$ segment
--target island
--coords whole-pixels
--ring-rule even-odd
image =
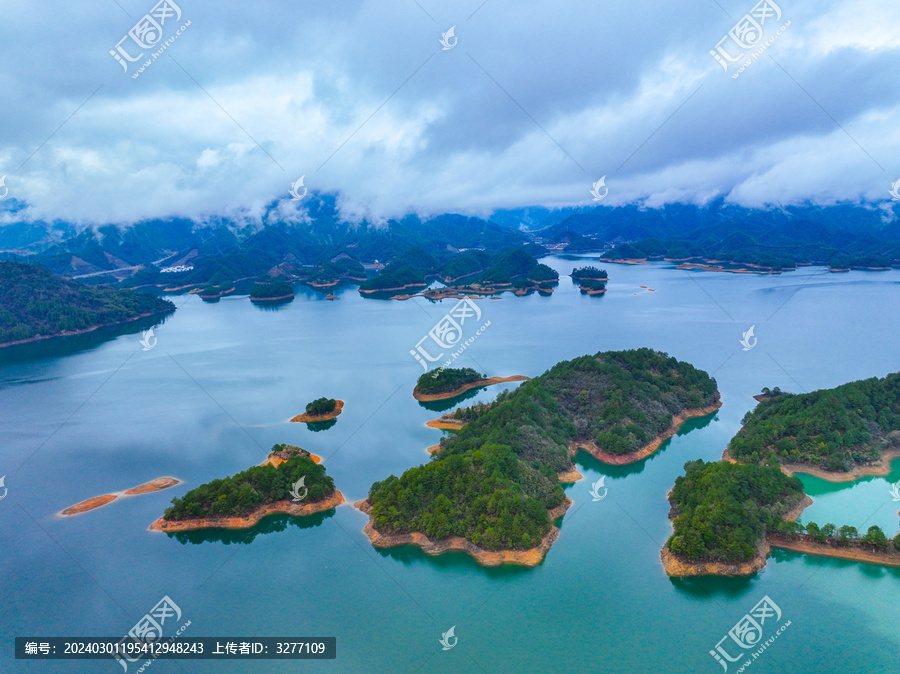
[[[163,490],[176,485],[181,484],[181,480],[171,477],[161,477],[127,490],[94,497],[87,499],[65,509],[58,513],[61,516],[70,516],[80,514],[103,506],[121,497],[139,495]]]
[[[254,287],[250,294],[250,300],[257,303],[268,302],[283,302],[294,298],[294,292],[292,287],[287,281],[280,279],[276,279],[259,283]]]
[[[250,528],[270,514],[285,513],[294,516],[304,516],[332,509],[344,502],[342,494],[334,488],[333,480],[327,475],[324,467],[315,461],[310,453],[296,446],[276,444],[264,463],[225,479],[217,479],[189,491],[183,496],[174,498],[162,517],[149,526],[151,530],[169,532],[208,528]]]
[[[777,466],[758,466],[726,461],[705,463],[699,460],[685,463],[685,476],[678,477],[669,496],[674,531],[660,554],[666,574],[677,577],[711,575],[738,576],[752,575],[765,566],[772,547],[805,553],[890,566],[900,566],[900,532],[890,540],[879,526],[873,524],[862,536],[854,526],[809,522],[805,526],[796,521],[812,500],[806,495],[798,478],[785,475]]]
[[[606,285],[609,279],[606,270],[596,268],[592,266],[578,268],[574,268],[570,276],[577,285],[583,294],[592,295],[601,295],[606,292]]]
[[[743,418],[743,425],[723,453],[723,461],[705,464],[701,461],[685,464],[686,476],[677,478],[670,496],[674,532],[661,553],[668,575],[750,575],[764,566],[771,547],[890,566],[900,566],[900,533],[891,540],[878,526],[871,526],[863,536],[853,526],[796,522],[805,507],[812,504],[795,473],[809,474],[834,482],[852,481],[867,475],[888,476],[892,460],[900,454],[900,372],[881,378],[870,378],[804,394],[792,394],[768,387],[755,397],[760,403]]]
[[[526,381],[528,377],[517,375],[509,377],[488,377],[479,373],[471,368],[440,368],[432,372],[427,372],[420,376],[413,392],[414,398],[422,402],[429,402],[448,399],[456,397],[471,389],[509,382]]]
[[[454,549],[464,551],[486,566],[507,563],[533,565],[540,562],[559,533],[555,522],[570,506],[559,481],[576,479],[571,445],[587,438],[613,451],[630,452],[670,428],[674,418],[694,409],[714,407],[719,403],[714,379],[692,366],[647,348],[625,351],[610,351],[562,362],[516,389],[501,392],[494,402],[453,413],[466,423],[441,441],[430,462],[371,485],[368,498],[355,505],[370,516],[364,531],[377,548],[412,544],[433,555]]]
[[[786,476],[776,467],[696,460],[685,464],[685,475],[677,478],[669,496],[674,532],[663,548],[661,556],[667,575],[674,576],[716,575],[750,575],[765,566],[769,550],[766,540],[767,532],[788,533],[794,530],[791,524],[812,501],[806,496],[799,478]]]
[[[290,419],[291,422],[297,422],[314,423],[328,421],[335,419],[341,414],[344,405],[344,401],[330,398],[320,397],[306,405],[306,412]]]
[[[787,474],[806,473],[834,482],[851,481],[863,476],[885,476],[889,474],[892,460],[900,456],[900,372],[881,378],[870,378],[804,394],[789,394],[776,389],[764,389],[760,403],[744,417],[743,426],[731,441],[727,450],[729,456],[737,461],[756,464],[776,461]]]
[[[173,303],[145,293],[101,287],[88,287],[74,281],[57,277],[40,265],[10,261],[0,261],[0,348],[58,337],[66,337],[94,331],[102,328],[122,325],[145,318],[164,316],[176,310]]]

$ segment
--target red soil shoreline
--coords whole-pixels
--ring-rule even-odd
[[[551,524],[550,529],[537,547],[526,550],[511,550],[489,551],[480,548],[462,537],[454,536],[436,541],[421,533],[395,534],[385,535],[374,529],[370,505],[367,498],[353,503],[354,507],[369,516],[369,520],[362,531],[376,548],[387,548],[405,545],[415,545],[427,554],[436,555],[451,551],[459,551],[467,553],[483,566],[499,566],[503,564],[515,564],[533,567],[541,563],[553,542],[558,538],[560,531],[555,525]],[[563,516],[573,502],[567,498],[564,503],[547,513],[551,522]]]
[[[291,500],[287,499],[264,505],[243,517],[211,518],[202,518],[186,520],[168,521],[161,517],[150,525],[149,529],[155,531],[170,532],[209,528],[237,529],[254,527],[258,522],[268,515],[284,513],[293,516],[305,516],[332,509],[344,503],[344,496],[336,489],[332,495],[319,501],[305,504],[296,503]]]

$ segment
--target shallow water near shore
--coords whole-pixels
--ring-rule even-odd
[[[751,578],[670,580],[662,570],[659,549],[671,531],[666,494],[688,459],[717,460],[764,385],[800,393],[899,370],[900,271],[831,274],[817,266],[779,275],[691,273],[668,264],[607,265],[585,257],[610,272],[607,294],[583,296],[565,275],[553,295],[476,300],[488,327],[453,364],[493,376],[538,375],[560,360],[605,350],[652,346],[715,375],[724,406],[711,417],[690,420],[652,456],[631,466],[607,466],[580,452],[575,461],[585,479],[565,488],[574,503],[562,521],[561,534],[539,567],[482,568],[463,552],[431,557],[412,547],[375,550],[361,531],[368,518],[348,504],[367,496],[370,484],[429,460],[425,450],[445,433],[423,425],[448,407],[418,403],[411,394],[422,367],[409,353],[456,301],[362,299],[354,287],[331,289],[338,301],[301,287],[292,303],[274,307],[256,307],[245,297],[226,296],[212,305],[195,296],[174,298],[180,309],[156,329],[157,347],[143,352],[139,333],[0,366],[0,467],[9,494],[0,502],[2,671],[45,671],[11,659],[13,636],[122,636],[166,594],[192,623],[183,636],[336,636],[338,657],[333,661],[156,661],[152,672],[426,671],[431,672],[721,672],[709,651],[766,594],[792,623],[746,671],[895,671],[899,640],[900,570],[775,550],[764,570]],[[146,530],[176,494],[260,463],[274,442],[299,445],[320,457],[349,503],[310,518],[269,517],[251,530],[194,532],[172,536]],[[889,476],[836,484],[801,475],[813,503],[800,520],[881,527],[891,536],[898,532],[898,508],[888,488],[900,478],[900,460]],[[114,501],[101,509],[63,520],[53,514],[86,498],[128,488],[167,474],[185,482],[165,491]],[[337,425],[318,431],[288,420],[322,395],[346,401]],[[58,672],[122,671],[115,662],[59,661]],[[469,392],[462,404],[492,400],[513,382]],[[454,624],[458,645],[443,652],[438,639]],[[595,502],[588,489],[603,475],[608,496]],[[547,257],[562,276],[583,263]],[[752,325],[759,342],[745,352],[739,340]]]

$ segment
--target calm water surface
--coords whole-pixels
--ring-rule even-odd
[[[684,272],[662,263],[640,266],[606,265],[612,279],[605,297],[583,297],[565,276],[554,295],[478,301],[489,327],[456,363],[495,375],[538,375],[560,360],[603,350],[649,346],[690,362],[716,376],[724,405],[714,417],[692,421],[654,456],[633,466],[609,467],[582,455],[577,462],[586,479],[566,489],[574,504],[562,522],[561,535],[540,567],[485,569],[459,552],[432,558],[411,547],[377,552],[360,532],[367,518],[348,505],[309,519],[275,517],[246,532],[201,531],[176,538],[146,530],[174,495],[261,462],[274,442],[294,443],[320,455],[349,503],[365,497],[371,483],[428,460],[424,449],[442,436],[423,424],[438,414],[418,404],[410,393],[422,369],[408,352],[456,301],[372,301],[347,288],[334,303],[301,289],[293,303],[266,311],[242,297],[207,305],[194,296],[175,298],[181,309],[157,329],[158,345],[146,353],[132,334],[71,354],[0,365],[0,474],[6,474],[7,497],[0,502],[0,664],[3,671],[120,672],[119,664],[102,661],[57,661],[49,667],[11,659],[13,636],[121,636],[165,594],[173,599],[192,623],[183,636],[336,636],[336,661],[156,661],[152,672],[426,671],[431,672],[721,672],[708,651],[766,594],[793,624],[745,671],[898,672],[900,570],[776,551],[763,571],[748,579],[669,580],[659,562],[659,549],[670,532],[666,494],[688,459],[717,460],[763,385],[801,392],[899,371],[900,271],[830,274],[817,267],[771,276]],[[898,531],[897,508],[888,487],[900,478],[900,461],[889,476],[838,485],[804,476],[804,484],[815,502],[803,519]],[[54,513],[87,497],[126,489],[166,474],[185,482],[164,492],[117,500],[104,508],[65,520]],[[344,399],[346,409],[332,428],[317,433],[286,421],[319,395]],[[608,497],[594,503],[588,486],[605,474]],[[458,646],[442,652],[439,637],[455,624]],[[757,346],[745,352],[738,340],[754,324]],[[544,261],[566,275],[574,262],[551,257]],[[479,391],[470,401],[494,399],[501,386]]]

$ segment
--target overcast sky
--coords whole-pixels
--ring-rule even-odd
[[[291,201],[290,185],[302,176],[309,190],[337,193],[345,218],[377,220],[409,212],[489,214],[493,209],[535,205],[704,203],[716,197],[751,207],[840,202],[891,203],[890,185],[900,178],[900,3],[886,0],[819,2],[784,0],[754,13],[764,20],[762,41],[744,50],[727,35],[755,7],[753,0],[629,1],[394,0],[182,1],[165,13],[161,42],[144,50],[127,34],[154,6],[154,0],[90,0],[79,2],[6,0],[0,24],[0,169],[10,193],[0,208],[26,204],[16,215],[5,213],[3,222],[32,218],[91,223],[127,223],[146,218],[176,216],[258,221],[275,200],[281,220],[303,219],[303,202]],[[725,70],[710,53],[718,44],[727,56],[746,55]],[[591,184],[605,174],[608,193],[601,202],[592,201]],[[118,46],[132,59],[127,72],[109,52]],[[736,78],[740,64],[770,41],[766,50]],[[166,50],[134,79],[141,65],[169,39]],[[455,34],[445,50],[439,40],[453,25]]]

